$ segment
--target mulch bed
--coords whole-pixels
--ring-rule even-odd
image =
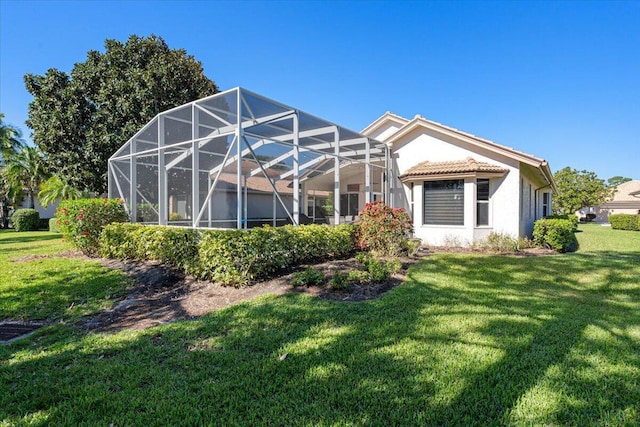
[[[291,292],[310,294],[323,299],[353,302],[376,298],[401,283],[409,266],[419,260],[420,256],[401,259],[402,269],[385,284],[356,285],[350,290],[332,290],[326,286],[294,287],[290,284],[295,272],[303,270],[306,265],[279,277],[237,288],[204,281],[197,280],[178,271],[170,269],[156,262],[123,261],[108,259],[99,260],[107,267],[120,269],[133,279],[134,283],[128,290],[128,295],[112,308],[79,322],[81,327],[88,330],[103,331],[115,331],[123,329],[143,329],[177,320],[192,319],[240,302],[250,300],[258,296],[268,294],[280,295]],[[341,260],[335,260],[311,265],[329,277],[337,271],[343,272],[361,267],[355,258]]]
[[[89,331],[116,331],[124,329],[132,329],[139,330],[179,320],[192,319],[243,301],[250,300],[260,295],[271,294],[280,295],[292,292],[309,294],[322,299],[349,302],[362,301],[377,298],[403,282],[407,269],[421,259],[437,252],[468,253],[473,251],[463,248],[423,248],[413,257],[400,258],[402,269],[392,276],[388,282],[380,284],[359,284],[348,290],[332,290],[326,286],[292,287],[291,281],[295,272],[304,270],[308,266],[304,265],[278,277],[239,288],[198,280],[179,271],[168,268],[155,261],[122,261],[110,259],[99,259],[105,266],[122,270],[133,280],[125,298],[118,302],[114,307],[80,321],[78,326]],[[362,267],[354,258],[339,260],[334,260],[311,265],[315,269],[321,270],[328,279],[337,271],[345,272]],[[553,254],[556,252],[542,249],[529,249],[524,251],[506,255],[519,256],[537,256]],[[72,251],[56,256],[76,257],[84,257],[80,252]],[[22,257],[13,261],[20,262],[53,255]]]

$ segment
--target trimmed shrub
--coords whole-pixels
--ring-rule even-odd
[[[181,228],[158,226],[147,226],[125,223],[114,223],[104,227],[99,243],[99,254],[104,257],[121,259],[154,260],[159,261],[166,265],[188,271],[197,269],[198,243],[201,235],[197,230]]]
[[[233,285],[237,285],[270,277],[283,270],[305,262],[344,257],[351,254],[355,250],[354,229],[352,225],[341,225],[334,227],[326,225],[312,224],[295,227],[290,225],[282,227],[263,226],[248,231],[238,230],[207,230],[202,232],[202,237],[199,247],[199,263],[197,271],[191,272],[198,277]]]
[[[407,242],[409,235],[413,230],[411,219],[405,210],[401,208],[391,208],[381,201],[371,203],[367,203],[364,208],[359,214],[357,237],[357,242],[360,249],[372,251],[375,254],[383,256],[395,256],[407,251],[408,247]]]
[[[562,218],[542,218],[535,222],[533,233],[534,240],[537,245],[553,249],[560,252],[573,251],[577,249],[577,240],[574,233],[574,224],[571,220]]]
[[[55,217],[48,219],[48,228],[50,232],[59,233],[61,232],[57,222],[60,221],[56,218]]]
[[[34,231],[38,230],[39,225],[40,221],[39,213],[34,209],[29,208],[25,209],[16,209],[11,216],[11,220],[13,224],[13,228],[18,232],[27,231]]]
[[[612,228],[619,230],[623,230],[640,231],[640,215],[626,214],[611,214],[609,217],[609,222]]]
[[[574,232],[578,230],[578,225],[580,221],[578,217],[576,215],[572,214],[571,215],[567,214],[562,214],[564,215],[551,215],[544,218],[547,219],[561,219],[568,220],[571,222],[573,229]]]
[[[129,220],[124,208],[122,199],[105,199],[86,199],[68,200],[62,201],[57,210],[56,215],[60,229],[65,238],[69,239],[74,246],[86,255],[93,256],[97,255],[99,250],[99,240],[103,227],[113,222],[124,222]]]
[[[287,226],[274,228],[268,226],[247,230],[207,230],[201,231],[175,227],[145,226],[138,224],[112,224],[105,227],[100,240],[100,254],[105,257],[142,260],[153,259],[182,269],[187,273],[203,279],[207,279],[227,285],[242,285],[254,280],[259,280],[271,277],[284,270],[306,262],[345,257],[351,254],[355,249],[354,228],[350,225],[341,225],[333,228],[327,225]]]

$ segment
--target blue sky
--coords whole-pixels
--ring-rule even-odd
[[[24,73],[44,74],[49,67],[70,72],[75,62],[84,62],[88,50],[103,50],[107,37],[125,41],[130,34],[162,36],[171,48],[183,48],[203,64],[206,75],[224,89],[241,86],[358,131],[388,110],[410,119],[417,114],[548,160],[553,171],[567,166],[596,172],[601,179],[621,175],[640,180],[640,1],[563,2],[470,1],[466,2],[337,2],[230,2],[24,1],[0,0],[0,112],[5,113],[5,121],[22,129],[26,137],[30,131],[25,124],[31,97],[22,84]]]

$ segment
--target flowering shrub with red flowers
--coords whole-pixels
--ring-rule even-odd
[[[98,252],[100,235],[104,226],[114,222],[128,222],[129,218],[124,208],[124,201],[117,199],[98,198],[94,199],[87,199],[67,200],[60,203],[56,213],[56,223],[59,227],[62,234],[78,249],[88,256],[95,256]]]
[[[358,228],[357,233],[357,244],[360,249],[364,250],[368,250],[378,255],[385,256],[395,256],[407,251],[407,240],[413,231],[411,219],[407,212],[401,208],[391,208],[381,201],[377,201],[372,203],[367,203],[364,208],[359,214]]]

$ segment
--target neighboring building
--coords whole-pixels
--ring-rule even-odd
[[[363,134],[387,143],[391,150],[392,163],[391,174],[393,182],[390,204],[407,209],[412,215],[416,237],[421,238],[424,243],[435,245],[467,245],[494,232],[523,237],[531,235],[535,219],[551,214],[552,193],[556,190],[549,164],[544,160],[426,119],[418,115],[410,120],[388,112],[364,129]]]
[[[354,221],[366,203],[384,199],[390,206],[406,208],[413,218],[416,237],[431,245],[467,245],[496,231],[515,237],[532,235],[534,220],[551,213],[552,194],[555,187],[549,166],[544,160],[416,116],[412,121],[388,112],[359,133],[241,88],[235,88],[161,113],[128,140],[109,160],[109,196],[122,198],[129,213],[135,221],[203,227],[246,228],[262,224],[321,222],[337,223]]]
[[[609,214],[640,214],[640,180],[632,180],[616,186],[616,191],[612,199],[608,202],[598,207],[588,208],[586,213],[592,213],[596,215],[595,221],[601,223],[608,223]]]
[[[35,197],[34,199],[35,206],[32,206],[29,197],[25,197],[22,202],[19,208],[33,208],[37,210],[41,219],[48,219],[54,217],[56,211],[59,204],[59,200],[53,203],[46,207],[43,207]]]

